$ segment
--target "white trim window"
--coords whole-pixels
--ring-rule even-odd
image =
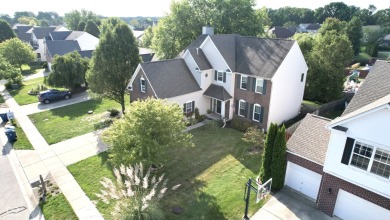
[[[217,71],[217,82],[223,82],[223,80],[224,72],[220,71]]]
[[[245,117],[246,113],[245,115],[246,111],[246,102],[243,100],[239,100],[239,108],[238,115],[244,117]]]
[[[185,113],[187,113],[187,114],[192,112],[193,107],[192,106],[192,101],[190,101],[184,104],[186,105],[185,108]]]
[[[350,161],[350,165],[361,169],[385,178],[390,179],[390,151],[381,148],[368,145],[361,142],[357,141],[354,146],[352,155]]]
[[[248,76],[241,75],[241,83],[240,88],[244,90],[247,90],[248,86]]]
[[[261,106],[258,104],[254,104],[253,111],[253,120],[257,122],[260,122],[261,114]]]
[[[140,78],[140,91],[144,93],[146,92],[146,80],[144,78]]]
[[[263,90],[264,80],[260,78],[256,78],[256,83],[255,92],[258,93],[262,94],[263,92]]]

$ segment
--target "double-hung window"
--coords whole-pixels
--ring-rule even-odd
[[[352,155],[351,164],[350,162],[351,165],[359,168],[365,170],[367,170],[373,150],[373,147],[357,142],[354,147]]]
[[[383,149],[377,148],[377,149],[374,156],[370,172],[386,178],[389,178],[390,176],[390,151],[385,150]]]
[[[246,102],[244,100],[240,100],[239,103],[239,108],[238,115],[241,116],[245,117],[246,113]]]
[[[261,114],[261,106],[259,104],[255,104],[253,108],[254,108],[253,111],[253,120],[259,122],[260,122]]]
[[[241,75],[241,87],[239,88],[246,90],[248,87],[248,77],[246,76]]]
[[[190,101],[185,104],[186,105],[185,108],[185,113],[191,113],[192,111],[192,101]]]
[[[217,81],[219,82],[223,82],[223,80],[224,72],[220,71],[217,71]]]
[[[259,78],[256,78],[256,85],[255,92],[258,93],[263,93],[263,87],[264,83],[263,79]]]
[[[146,80],[143,78],[141,78],[140,81],[140,88],[141,92],[145,93],[146,89]]]

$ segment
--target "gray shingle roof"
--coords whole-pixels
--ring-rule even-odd
[[[50,35],[52,40],[64,40],[73,32],[71,31],[57,31],[59,32],[55,31],[57,32],[52,32]]]
[[[232,98],[229,93],[225,90],[223,86],[212,84],[211,84],[203,94],[203,95],[218,99],[224,101],[228,100]]]
[[[81,31],[73,31],[64,39],[67,40],[74,40],[81,36],[82,35],[86,33],[87,32]]]
[[[31,42],[31,33],[17,33],[17,37],[22,41],[29,43]]]
[[[81,50],[77,42],[78,41],[72,41],[62,40],[60,41],[46,41],[47,48],[49,53],[51,57],[54,57],[56,55],[63,55],[67,53],[69,53],[76,50],[77,51]]]
[[[354,111],[367,105],[390,94],[390,88],[389,84],[390,80],[390,61],[385,61],[377,60],[362,85],[356,93],[347,107],[343,113],[343,116]]]
[[[291,37],[294,35],[294,32],[293,32],[287,28],[285,27],[276,26],[272,29],[272,33],[277,37],[275,38],[285,38],[283,39]]]
[[[55,31],[56,27],[34,27],[32,31],[38,40],[39,39],[43,39],[44,37],[49,35],[49,33],[54,32],[54,29]]]
[[[323,165],[324,163],[329,141],[330,137],[330,131],[325,127],[330,121],[330,119],[325,118],[310,114],[307,114],[298,127],[294,133],[290,138],[287,143],[287,149],[292,152],[303,157],[316,162]]]
[[[25,25],[21,25],[16,27],[16,32],[21,33],[25,33],[30,30],[33,26]]]
[[[236,62],[237,58],[235,52],[237,47],[237,43],[236,39],[241,37],[241,36],[234,34],[228,34],[224,35],[211,35],[210,37],[214,43],[225,60],[232,71],[236,71]]]
[[[183,59],[173,59],[171,60],[167,60],[152,62],[148,62],[140,64],[142,68],[154,90],[158,98],[168,98],[186,94],[201,90],[195,79],[192,75],[185,62]]]
[[[205,55],[202,49],[198,48],[192,48],[188,49],[190,53],[194,59],[201,71],[202,70],[212,69],[212,67]]]
[[[92,58],[93,50],[86,50],[84,51],[76,51],[82,56],[80,57],[87,58],[91,59]]]
[[[236,62],[235,60],[236,67],[234,71],[237,72],[260,77],[271,79],[289,52],[295,41],[292,40],[280,39],[260,38],[252,37],[237,37],[236,50]]]

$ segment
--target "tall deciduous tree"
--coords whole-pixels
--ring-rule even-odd
[[[278,129],[277,124],[275,124],[271,123],[268,131],[264,146],[264,148],[262,156],[260,172],[260,178],[263,183],[265,182],[272,177],[271,174],[271,168],[273,149]]]
[[[325,34],[320,36],[316,42],[307,62],[309,67],[306,84],[305,93],[305,99],[318,101],[321,102],[328,102],[340,98],[343,90],[344,74],[344,68],[351,59],[353,54],[351,43],[345,34],[339,34],[335,31],[327,31]]]
[[[362,27],[362,23],[360,19],[357,17],[353,17],[351,21],[347,23],[346,30],[347,35],[352,44],[353,50],[355,55],[359,54],[360,46],[361,39],[363,35]]]
[[[280,190],[284,185],[284,181],[286,169],[286,134],[284,124],[283,127],[278,129],[274,144],[274,146],[272,156],[271,170],[272,182],[272,188],[276,190]]]
[[[65,87],[71,90],[75,88],[77,84],[78,85],[85,83],[85,77],[88,67],[90,61],[86,58],[82,58],[78,52],[75,51],[62,56],[55,56],[52,67],[52,71],[48,78],[48,84],[52,86],[61,87]]]
[[[123,113],[125,110],[125,103],[124,96],[127,90],[128,84],[134,72],[140,61],[137,42],[132,32],[127,24],[118,18],[109,18],[102,23],[102,30],[99,43],[92,58],[91,67],[87,74],[87,81],[92,92],[96,93],[116,101],[121,104]]]
[[[332,2],[332,3],[316,9],[315,13],[316,19],[317,17],[317,22],[322,23],[326,18],[331,17],[336,18],[342,21],[349,21],[353,15],[357,10],[357,8],[353,6],[349,6],[342,2]]]
[[[181,147],[188,146],[192,146],[191,137],[189,133],[184,132],[185,126],[183,119],[182,110],[180,106],[174,103],[170,103],[166,100],[154,99],[149,98],[145,100],[133,102],[130,107],[130,111],[126,114],[124,118],[115,122],[104,134],[103,138],[110,144],[113,155],[113,160],[114,164],[125,164],[132,162],[142,161],[151,164],[157,164],[165,161],[165,153],[168,148],[180,146]]]
[[[13,38],[17,37],[16,36],[14,32],[8,23],[4,20],[0,19],[0,43],[1,43],[6,40]]]
[[[310,54],[311,53],[316,41],[316,37],[311,34],[307,33],[297,33],[292,37],[297,41],[306,61],[309,58]]]
[[[39,21],[34,17],[30,17],[22,16],[24,17],[20,17],[18,20],[19,23],[28,25],[35,26],[39,25]]]
[[[335,31],[337,35],[338,34],[342,34],[345,33],[345,25],[346,23],[341,22],[339,19],[331,17],[328,17],[324,22],[319,30],[319,33],[324,34],[327,32],[331,31]]]
[[[19,70],[11,65],[5,58],[0,55],[0,79],[10,79],[11,81],[19,77],[21,78],[21,74]]]
[[[80,31],[84,31],[86,24],[84,21],[80,21],[78,25],[78,26],[77,30]]]
[[[93,20],[96,24],[99,20],[99,19],[97,15],[94,12],[83,9],[81,11],[75,10],[65,14],[64,20],[68,28],[72,30],[78,30],[80,22],[85,22],[85,23],[89,20]],[[84,29],[85,28],[81,29],[84,30]]]
[[[0,19],[4,20],[5,21],[10,25],[12,25],[12,18],[7,14],[0,14]]]
[[[170,9],[170,13],[159,21],[154,33],[153,45],[152,47],[160,58],[174,58],[182,50],[201,34],[201,28],[210,22],[215,28],[215,32],[219,34],[231,34],[233,33],[252,36],[256,36],[264,34],[263,24],[261,14],[254,9],[255,0],[232,0],[228,1],[222,0],[184,0],[182,1],[172,1]]]
[[[1,43],[0,46],[0,54],[11,64],[16,67],[19,67],[21,72],[22,72],[22,66],[23,64],[27,64],[36,60],[36,55],[33,51],[33,48],[28,44],[21,41],[20,39],[16,38],[12,38]]]
[[[33,12],[25,11],[19,11],[15,12],[13,17],[14,21],[12,22],[17,23],[19,18],[22,17],[35,17],[35,14]]]
[[[154,27],[150,26],[144,31],[144,33],[142,37],[142,41],[141,43],[142,47],[149,48],[150,48],[152,44],[152,40],[154,36],[153,28]]]
[[[272,21],[274,27],[275,26],[281,26],[288,22],[292,22],[297,24],[304,23],[311,23],[315,22],[314,11],[307,8],[284,7],[280,8],[276,9],[269,9],[268,11],[268,15]]]
[[[100,31],[96,23],[92,20],[88,20],[85,26],[85,27],[84,31],[98,38],[100,34]]]

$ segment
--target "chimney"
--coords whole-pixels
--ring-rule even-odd
[[[214,33],[214,27],[211,27],[209,23],[208,22],[207,26],[203,26],[202,29],[202,34],[213,35]]]

